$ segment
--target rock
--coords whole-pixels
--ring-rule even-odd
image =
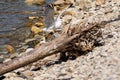
[[[14,53],[15,51],[14,47],[11,45],[6,45],[6,50],[7,48],[8,53]]]
[[[30,16],[29,19],[32,20],[37,18],[39,17],[34,16]]]
[[[41,29],[36,26],[32,26],[31,31],[35,33],[36,34],[40,33],[41,31],[42,33],[42,29]]]
[[[44,80],[46,79],[40,76],[36,76],[38,77],[34,77],[33,80]]]
[[[105,3],[105,0],[95,0],[95,4],[97,5],[101,5]]]
[[[91,7],[92,6],[92,2],[89,0],[77,0],[76,5],[80,5],[78,6],[83,10],[85,10]]]
[[[15,73],[25,71],[25,68],[24,67],[14,70],[14,72],[17,72]]]
[[[34,50],[34,48],[30,48],[26,49],[25,53],[28,53]]]
[[[43,22],[38,22],[34,24],[36,25],[35,26],[41,27],[45,27],[44,26]]]
[[[6,73],[4,76],[7,78],[13,77],[17,77],[19,76],[15,73],[9,72],[11,73]]]
[[[33,76],[34,74],[32,71],[28,70],[23,72],[22,72],[24,76],[29,77]]]
[[[6,59],[2,62],[7,62],[11,60],[9,57],[8,59]]]
[[[39,40],[37,40],[33,38],[34,39],[29,39],[25,40],[25,44],[28,45],[29,48],[34,48],[36,44],[37,45],[39,42]]]
[[[13,53],[15,54],[11,54],[10,57],[11,59],[15,58],[20,54],[16,53]]]
[[[56,0],[58,1],[54,2],[55,5],[62,4],[66,1],[63,0]]]
[[[39,5],[50,4],[56,1],[57,0],[25,0],[25,3],[31,5],[31,4],[35,5]]]
[[[71,9],[70,11],[67,11],[63,14],[66,15],[70,15],[74,17],[78,16],[77,15],[76,11],[72,11],[71,13]]]
[[[11,78],[6,78],[3,80],[25,80],[25,79],[18,77],[13,78],[15,77],[9,77]]]
[[[25,3],[31,5],[32,4],[37,5],[41,5],[45,4],[45,0],[25,0]]]

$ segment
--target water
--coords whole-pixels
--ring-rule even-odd
[[[27,33],[30,31],[28,26],[27,28],[25,25],[28,21],[28,17],[36,14],[27,14],[23,12],[38,12],[40,9],[40,7],[32,6],[30,6],[24,3],[24,0],[0,0],[0,51],[1,53],[4,48],[4,45],[9,44],[13,44],[17,43],[21,41],[27,37]],[[17,30],[13,30],[17,28],[18,28]]]

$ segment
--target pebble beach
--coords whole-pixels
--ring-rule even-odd
[[[45,59],[39,61],[24,67],[18,69],[11,72],[7,73],[0,77],[3,80],[120,80],[120,1],[118,0],[76,0],[76,2],[73,0],[70,1],[72,2],[74,7],[68,9],[64,15],[62,16],[63,26],[70,23],[73,24],[77,24],[78,20],[79,22],[83,22],[85,20],[92,21],[93,19],[97,21],[98,20],[111,21],[107,23],[104,28],[101,29],[103,37],[104,43],[104,45],[96,47],[91,51],[84,55],[82,55],[73,60],[68,60],[64,62],[64,61],[60,63],[56,63],[57,59],[58,59],[55,55],[46,57]],[[42,61],[44,61],[47,60],[47,65],[41,64]],[[37,67],[36,71],[32,69],[35,68]],[[57,5],[58,5],[59,2],[54,3]],[[62,1],[63,0],[59,0],[57,1]],[[62,3],[63,2],[59,3],[62,4]],[[60,12],[59,10],[58,13]]]

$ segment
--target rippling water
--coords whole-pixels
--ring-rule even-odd
[[[22,12],[28,11],[30,12],[35,11],[39,11],[40,9],[40,7],[33,6],[29,6],[24,3],[24,0],[0,0],[0,52],[1,52],[5,44],[7,44],[11,43],[15,41],[22,41],[23,38],[28,37],[24,34],[27,34],[28,30],[29,30],[28,27],[26,29],[25,24],[28,20],[28,17],[34,14],[23,14]],[[16,28],[19,28],[22,27],[22,29],[20,29],[12,31],[12,30]],[[12,36],[12,40],[11,38]]]

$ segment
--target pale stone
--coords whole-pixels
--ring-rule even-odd
[[[41,29],[36,26],[32,26],[31,31],[35,33],[36,34],[42,32],[42,29]]]

